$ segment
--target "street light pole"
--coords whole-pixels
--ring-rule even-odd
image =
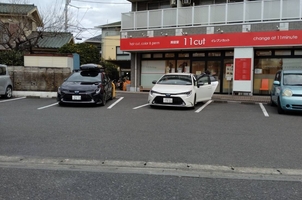
[[[71,1],[72,0],[65,0],[65,6],[64,10],[65,16],[65,24],[64,22],[65,29],[64,29],[66,33],[68,28],[67,22],[68,20],[68,6]]]

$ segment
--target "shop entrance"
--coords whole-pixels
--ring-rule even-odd
[[[216,77],[216,78],[219,82],[219,84],[215,91],[215,93],[231,93],[232,89],[232,81],[233,80],[228,77],[232,77],[232,71],[229,70],[232,69],[233,65],[233,59],[229,59],[217,58],[215,59],[209,59],[194,61],[192,61],[192,73],[196,74],[200,74],[206,72],[204,71],[209,71],[212,75]]]

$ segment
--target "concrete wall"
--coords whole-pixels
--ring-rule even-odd
[[[10,75],[13,83],[14,85],[14,91],[35,91],[52,92],[56,92],[58,88],[62,83],[71,73],[71,72],[70,68],[61,68],[55,67],[57,68],[49,67],[35,67],[13,66],[9,66],[8,69]]]

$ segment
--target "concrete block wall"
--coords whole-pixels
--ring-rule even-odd
[[[35,91],[52,92],[56,92],[58,88],[63,82],[71,73],[71,70],[68,68],[58,68],[38,67],[34,67],[14,66],[9,66],[8,69],[10,75],[14,86],[14,91]]]

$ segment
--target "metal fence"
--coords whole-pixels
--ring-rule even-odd
[[[263,0],[259,1],[247,1],[235,3],[217,4],[197,6],[183,7],[165,9],[141,11],[125,13],[122,14],[122,30],[152,29],[157,28],[182,27],[185,26],[202,26],[223,24],[244,23],[278,21],[301,20],[302,16],[302,0]]]

